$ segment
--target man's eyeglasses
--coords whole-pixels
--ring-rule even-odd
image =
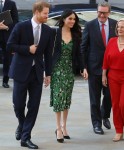
[[[102,15],[106,15],[110,12],[104,12],[98,11],[98,12],[100,15],[104,14]]]

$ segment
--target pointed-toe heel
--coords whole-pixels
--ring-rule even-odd
[[[64,139],[71,139],[69,135],[65,135],[67,136],[64,136]]]
[[[57,140],[59,143],[63,143],[64,141],[63,137],[62,139],[57,139]]]
[[[62,132],[64,139],[71,139],[69,135],[67,134],[68,135],[64,135],[64,127],[62,125]],[[66,131],[66,133],[67,133],[67,132]]]
[[[63,143],[64,142],[64,138],[62,138],[58,139],[57,136],[57,130],[55,130],[56,138],[59,143]]]

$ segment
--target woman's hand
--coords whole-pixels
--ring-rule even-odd
[[[102,82],[103,86],[107,87],[107,81],[108,83],[107,79],[107,76],[106,75],[102,75]]]
[[[102,82],[103,86],[107,87],[107,83],[108,83],[107,79],[107,75],[106,74],[107,70],[103,69],[102,76]]]

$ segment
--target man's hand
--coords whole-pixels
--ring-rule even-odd
[[[36,45],[31,45],[30,48],[30,52],[31,54],[35,54],[37,47]]]
[[[0,30],[8,30],[9,29],[8,26],[7,27],[4,23],[4,19],[1,23],[0,21]]]
[[[86,81],[88,78],[88,73],[86,69],[85,68],[82,74],[81,72],[81,74]]]

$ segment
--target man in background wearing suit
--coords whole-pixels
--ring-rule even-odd
[[[17,24],[14,28],[12,32],[8,41],[7,50],[11,50],[15,53],[14,54],[10,68],[9,75],[10,77],[14,79],[13,98],[14,110],[19,123],[18,127],[17,127],[15,135],[17,140],[21,140],[21,146],[26,147],[33,149],[38,149],[38,146],[32,143],[31,140],[31,132],[36,120],[40,103],[43,81],[43,74],[45,68],[45,86],[48,86],[50,82],[52,58],[52,49],[53,45],[51,33],[52,33],[52,29],[45,24],[47,20],[50,6],[48,3],[39,1],[34,3],[33,8],[33,16],[31,20],[28,20]],[[25,115],[25,107],[27,103],[28,112]],[[28,102],[26,103],[27,93],[28,93]]]
[[[114,20],[109,18],[109,16],[111,9],[110,5],[106,2],[103,2],[98,4],[97,13],[97,18],[91,21],[86,23],[85,28],[83,32],[83,37],[81,46],[85,62],[84,65],[84,77],[86,77],[88,71],[88,78],[89,90],[90,100],[91,118],[94,132],[97,134],[104,134],[104,132],[102,128],[102,119],[103,121],[103,125],[108,129],[112,128],[111,127],[110,121],[109,121],[111,109],[111,99],[110,95],[109,88],[102,85],[102,66],[105,49],[109,39],[112,37],[117,36],[115,35],[115,31],[116,21]],[[103,93],[103,97],[102,106],[101,104],[101,92]]]
[[[3,12],[9,10],[10,10],[11,15],[13,22],[13,23],[7,26],[9,27],[3,30],[0,30],[0,45],[2,49],[3,55],[3,82],[2,86],[5,88],[9,88],[9,83],[8,85],[9,78],[8,76],[9,68],[12,56],[11,52],[9,53],[7,52],[6,47],[7,41],[12,30],[15,25],[18,21],[18,13],[16,5],[14,1],[8,0],[2,0],[1,7],[1,11]],[[4,25],[4,22],[3,23]]]

